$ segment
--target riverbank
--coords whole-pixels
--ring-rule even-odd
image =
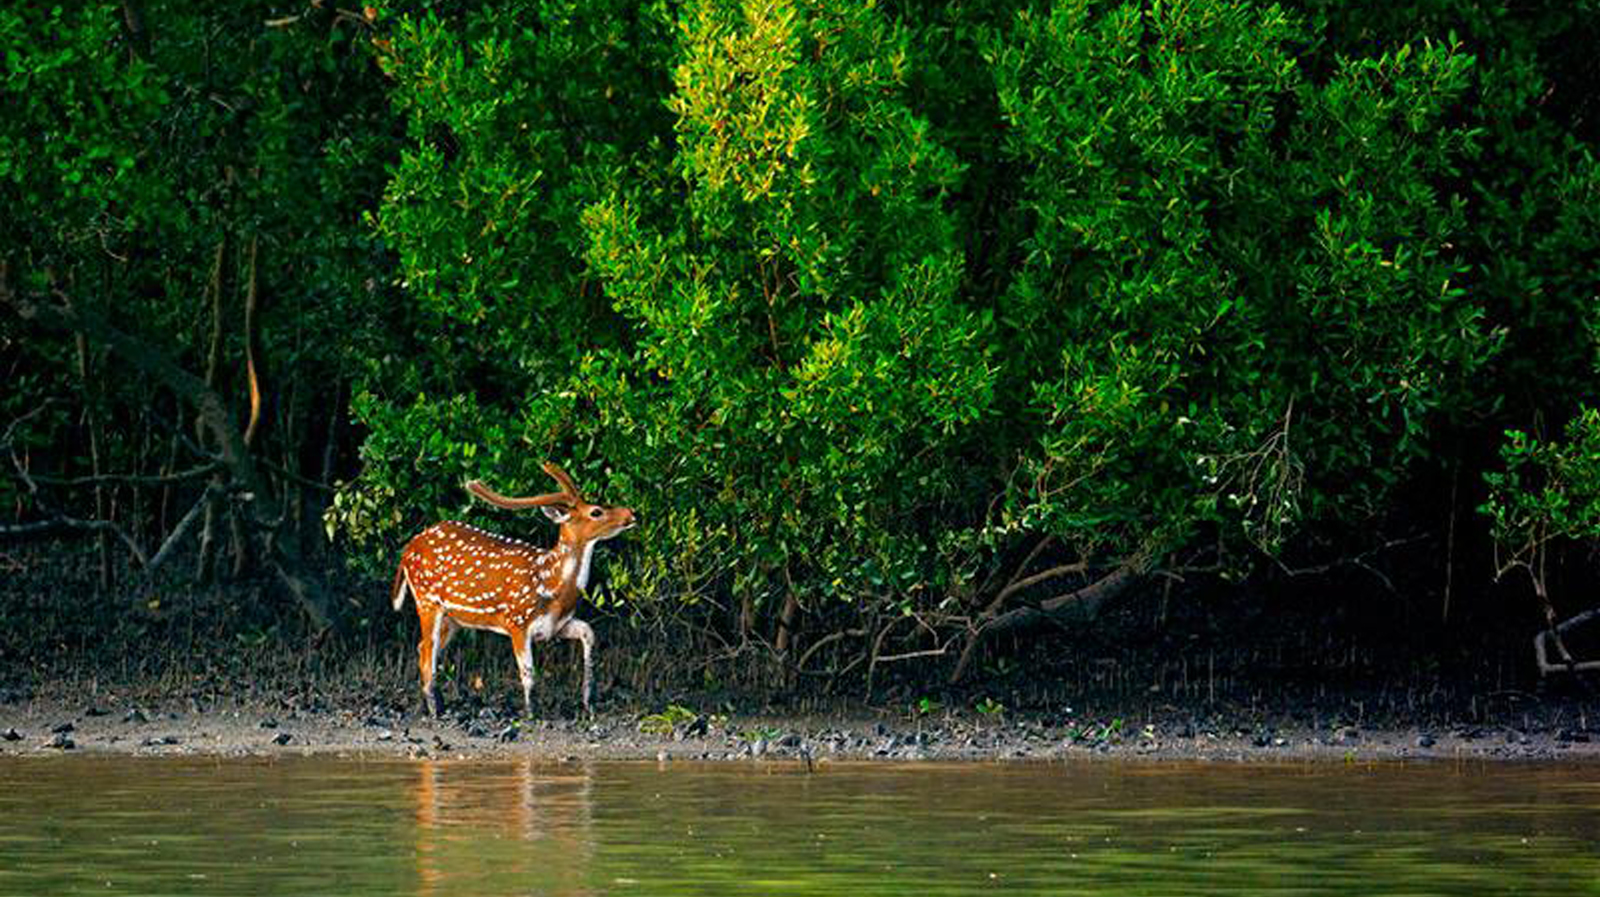
[[[26,699],[0,704],[0,756],[49,752],[220,756],[361,755],[480,758],[532,757],[542,760],[690,760],[825,763],[832,760],[945,761],[1043,761],[1088,758],[1242,761],[1348,761],[1442,759],[1519,760],[1600,759],[1600,731],[1591,730],[1587,710],[1572,701],[1542,702],[1521,714],[1522,725],[1436,720],[1411,724],[1387,719],[1365,724],[1334,718],[1312,721],[1226,711],[1197,716],[1176,708],[1117,715],[1060,710],[1052,713],[962,712],[784,715],[699,714],[685,708],[657,711],[610,709],[584,721],[564,718],[525,719],[492,707],[463,708],[434,720],[377,703],[291,709],[243,701],[223,701],[214,705],[132,702],[107,694],[91,704],[56,699]]]

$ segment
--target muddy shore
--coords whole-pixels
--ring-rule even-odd
[[[381,705],[288,710],[236,701],[224,706],[168,706],[159,701],[130,702],[109,694],[91,705],[41,697],[0,703],[0,756],[48,752],[109,753],[149,756],[357,755],[479,758],[532,757],[548,761],[633,760],[826,763],[832,760],[933,761],[1044,761],[1089,758],[1168,760],[1362,762],[1376,760],[1472,759],[1491,760],[1600,760],[1600,731],[1591,731],[1581,707],[1548,705],[1523,716],[1523,725],[1436,722],[1425,724],[1272,721],[1228,722],[1224,714],[1197,719],[1179,710],[1140,716],[950,712],[916,714],[779,716],[677,715],[610,709],[590,719],[524,719],[502,708],[461,708],[435,719]]]

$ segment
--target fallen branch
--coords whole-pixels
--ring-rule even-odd
[[[1541,676],[1557,672],[1570,672],[1600,669],[1600,660],[1577,661],[1567,649],[1561,636],[1571,629],[1600,617],[1600,609],[1592,609],[1578,614],[1538,632],[1534,638],[1534,647],[1537,665]],[[1549,643],[1554,644],[1560,657],[1558,662],[1549,661]]]
[[[1055,596],[1037,604],[1015,608],[978,624],[971,634],[948,681],[952,686],[961,680],[971,663],[981,642],[990,636],[1054,620],[1058,614],[1069,608],[1080,611],[1085,617],[1092,618],[1105,601],[1121,593],[1145,576],[1144,564],[1137,558],[1120,566],[1093,583]]]

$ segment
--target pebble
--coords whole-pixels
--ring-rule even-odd
[[[58,732],[55,736],[46,746],[52,748],[63,750],[71,750],[76,748],[74,740],[62,732]]]
[[[74,724],[69,721],[55,725],[50,731],[55,734],[62,734],[74,732]]]
[[[1436,743],[1436,739],[1432,736],[1428,734],[1420,734],[1415,741],[1416,746],[1420,748],[1432,748]]]
[[[271,739],[272,743],[280,746],[289,744],[292,739],[291,733],[283,732],[279,732]]]
[[[5,741],[15,742],[16,741],[22,740],[23,736],[13,727],[9,727],[0,737],[3,737]]]
[[[137,723],[141,724],[150,722],[150,718],[142,709],[135,707],[128,711],[123,720],[124,723]]]

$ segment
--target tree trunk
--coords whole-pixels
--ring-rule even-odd
[[[791,644],[793,632],[793,623],[799,609],[799,603],[791,590],[786,594],[784,603],[780,611],[775,646],[777,653],[781,656],[787,655]]]

